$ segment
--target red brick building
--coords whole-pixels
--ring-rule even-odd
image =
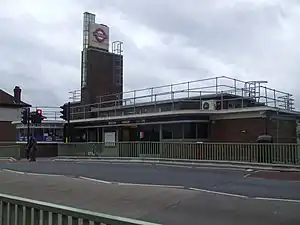
[[[14,94],[12,95],[8,93],[3,90],[0,90],[0,142],[5,142],[16,141],[16,126],[12,124],[13,121],[20,120],[21,112],[22,107],[29,107],[30,105],[22,101],[21,100],[21,91],[20,87],[16,86],[14,89]]]
[[[118,105],[116,100],[114,106],[109,106],[102,102],[88,105],[71,107],[72,141],[105,141],[109,138],[119,141],[193,141],[216,142],[255,142],[259,136],[264,134],[271,135],[275,142],[295,143],[297,139],[297,122],[300,117],[300,113],[294,110],[294,101],[291,94],[275,90],[262,85],[260,81],[245,82],[226,77],[217,77],[166,86],[170,91],[162,90],[162,87],[154,87],[143,90],[143,94],[137,95],[140,90],[131,91],[132,96],[123,93],[123,98],[118,100],[123,103]]]

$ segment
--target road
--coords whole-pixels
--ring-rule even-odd
[[[257,171],[249,172],[243,169],[233,169],[204,167],[200,168],[180,167],[181,166],[173,167],[164,165],[142,164],[118,163],[108,163],[76,162],[42,161],[34,163],[30,163],[26,162],[4,164],[0,164],[0,168],[34,173],[57,174],[75,177],[86,177],[105,181],[126,183],[143,184],[149,184],[175,186],[182,186],[186,188],[195,188],[235,194],[251,197],[278,198],[300,200],[300,182],[288,181],[281,179],[262,179],[254,178],[255,175],[262,173]]]
[[[109,163],[61,162],[42,161],[34,163],[21,162],[15,163],[0,163],[1,171],[0,176],[0,192],[52,202],[116,215],[145,220],[158,223],[174,225],[179,224],[204,224],[240,224],[244,225],[253,224],[300,224],[300,181],[281,179],[283,175],[269,176],[273,179],[267,179],[266,172],[227,169],[221,168],[200,168],[174,167],[162,165],[126,164],[122,163],[114,164]],[[59,174],[67,176],[51,176],[9,172],[9,170],[31,173],[54,174]],[[166,185],[164,186],[130,185],[128,183],[137,184]],[[102,182],[95,182],[84,178],[94,178]],[[260,177],[254,174],[260,173],[264,175]],[[168,186],[179,186],[174,188]]]

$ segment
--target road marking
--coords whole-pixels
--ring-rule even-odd
[[[252,169],[253,172],[245,175],[244,178],[246,178],[256,173],[261,172],[261,170],[259,170],[253,171]],[[249,172],[248,169],[247,172]]]
[[[2,171],[14,173],[20,174],[24,174],[26,173],[18,171],[7,169],[2,169]]]
[[[56,176],[56,177],[60,176],[64,176],[65,175],[53,174],[49,174],[41,173],[37,173],[25,172],[26,175],[43,176]]]
[[[1,161],[11,162],[12,163],[18,161],[14,158],[12,157],[4,158],[6,157],[1,157],[0,160]]]
[[[184,188],[184,186],[180,186],[166,185],[150,184],[146,184],[130,183],[122,183],[118,182],[117,184],[121,186],[138,186],[153,187],[159,187],[174,188]]]
[[[112,184],[112,182],[101,180],[91,178],[82,176],[79,176],[78,178],[91,181],[102,183],[107,184]]]
[[[62,176],[64,175],[55,174],[51,174],[37,173],[25,172],[13,170],[7,169],[2,169],[2,171],[15,173],[24,175],[28,175],[41,176]]]
[[[204,189],[194,188],[189,188],[189,190],[193,190],[198,191],[209,193],[220,195],[228,196],[233,197],[244,198],[248,198],[248,196],[245,196],[236,194],[221,192],[208,190]]]
[[[75,161],[78,163],[96,163],[107,164],[111,164],[126,165],[138,164],[149,165],[147,166],[153,165],[149,163],[135,162],[115,162],[99,161]]]
[[[300,200],[288,199],[271,198],[258,197],[254,197],[254,199],[259,200],[275,201],[290,202],[296,203],[300,203]]]
[[[203,166],[195,165],[191,166],[185,165],[176,165],[161,163],[154,163],[150,165],[153,165],[167,167],[173,167],[182,168],[199,169],[203,169],[220,170],[226,170],[241,171],[245,171],[245,169],[237,168],[224,167],[210,166]]]

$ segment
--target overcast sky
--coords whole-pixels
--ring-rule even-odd
[[[83,12],[87,11],[96,14],[96,22],[107,24],[110,28],[110,40],[120,40],[124,42],[124,79],[125,89],[133,89],[171,83],[224,75],[246,80],[268,80],[270,87],[293,93],[300,103],[300,62],[300,0],[188,0],[182,1],[166,0],[23,0],[0,0],[0,62],[1,88],[9,92],[18,84],[23,90],[23,99],[34,105],[59,105],[68,99],[68,91],[80,88],[80,60],[82,45],[82,24]]]

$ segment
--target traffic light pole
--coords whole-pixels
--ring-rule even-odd
[[[71,104],[72,103],[68,102],[67,109],[67,125],[66,134],[67,132],[66,137],[66,143],[68,143],[70,139],[70,108]]]
[[[29,143],[30,133],[29,135],[30,131],[30,108],[27,108],[27,144],[29,144]]]

